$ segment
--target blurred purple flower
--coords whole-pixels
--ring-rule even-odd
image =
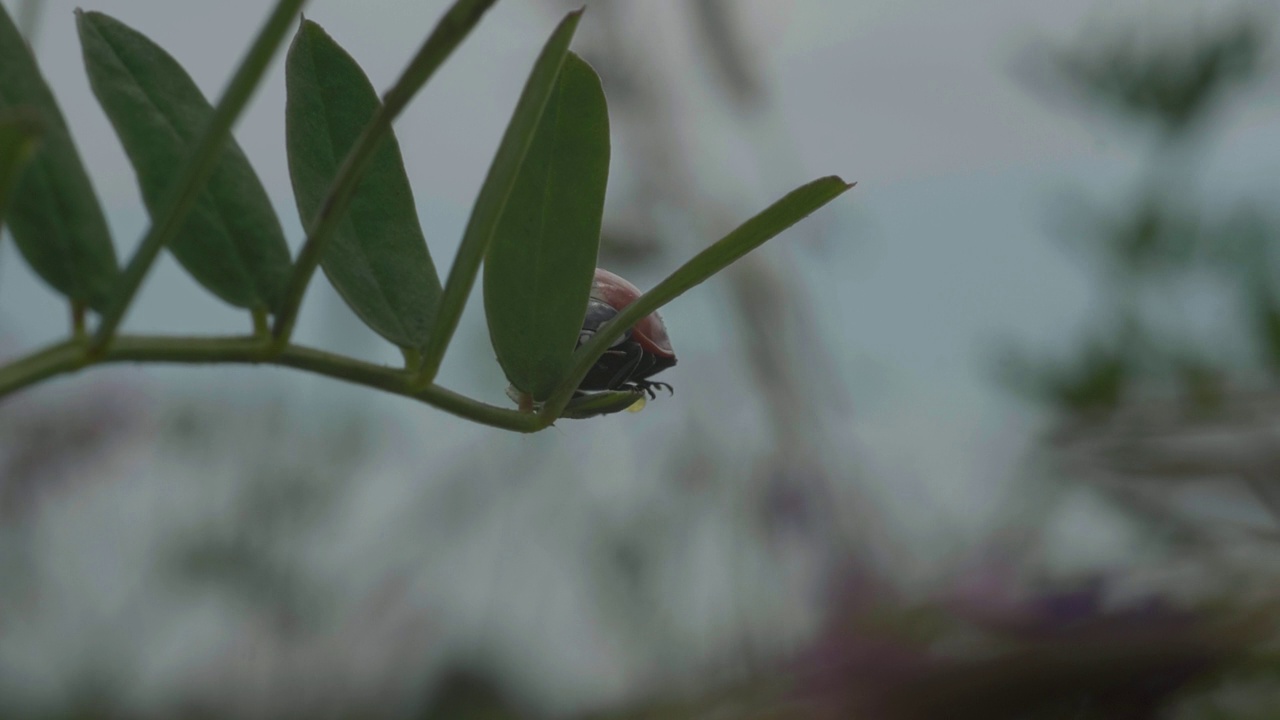
[[[9,399],[0,408],[0,520],[31,511],[40,499],[67,488],[79,478],[92,474],[90,470],[109,450],[138,429],[142,422],[144,404],[138,400],[137,388],[95,384],[74,395],[52,401],[35,396]]]
[[[1177,609],[1155,599],[1116,609],[1105,608],[1103,579],[1091,579],[1080,587],[1030,594],[1016,603],[1009,588],[992,585],[987,601],[971,592],[910,611],[883,603],[871,609],[865,597],[840,604],[827,631],[801,660],[799,696],[814,718],[868,718],[874,720],[908,720],[942,718],[1120,718],[1139,720],[1160,716],[1180,690],[1237,655],[1249,639],[1236,622],[1233,628],[1208,615]],[[911,618],[929,619],[929,623],[905,624]]]

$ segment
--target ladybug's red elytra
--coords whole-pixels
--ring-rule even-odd
[[[655,389],[673,390],[670,384],[652,381],[648,378],[676,364],[676,356],[660,314],[654,312],[639,321],[610,346],[586,375],[579,387],[579,393],[586,391],[629,390],[647,393],[651,399],[656,396]],[[578,347],[589,341],[599,328],[638,298],[642,294],[635,285],[607,270],[596,268],[582,329],[578,339]]]

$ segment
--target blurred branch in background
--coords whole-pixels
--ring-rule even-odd
[[[1204,18],[1193,27],[1162,33],[1141,26],[1092,38],[1079,46],[1056,50],[1048,79],[1159,137],[1124,207],[1112,201],[1077,201],[1068,206],[1074,217],[1064,228],[1090,239],[1071,248],[1093,257],[1102,279],[1097,316],[1074,358],[1049,363],[1014,355],[1008,368],[1011,382],[1058,407],[1064,424],[1052,439],[1076,472],[1150,478],[1235,477],[1253,486],[1266,475],[1280,475],[1273,449],[1275,416],[1264,399],[1280,388],[1273,338],[1280,292],[1276,269],[1280,225],[1272,207],[1245,197],[1220,208],[1196,185],[1203,173],[1191,148],[1205,146],[1215,135],[1210,119],[1226,115],[1237,95],[1263,79],[1275,15],[1256,5],[1239,5]],[[1216,433],[1223,441],[1205,440]]]
[[[1059,227],[1073,251],[1089,257],[1101,289],[1083,339],[1058,359],[1034,359],[1024,351],[1011,353],[1002,369],[1009,384],[1052,407],[1060,420],[1045,449],[1056,476],[1100,490],[1164,543],[1162,565],[1183,571],[1166,579],[1176,590],[1247,606],[1262,599],[1272,611],[1248,640],[1275,643],[1274,599],[1280,564],[1273,560],[1280,534],[1280,370],[1275,360],[1280,298],[1280,219],[1269,201],[1280,186],[1254,188],[1256,196],[1223,199],[1206,190],[1204,165],[1228,118],[1248,93],[1276,77],[1268,58],[1278,19],[1272,4],[1202,5],[1194,21],[1179,25],[1154,14],[1125,27],[1112,26],[1024,65],[1039,71],[1025,76],[1042,93],[1057,89],[1081,105],[1101,108],[1144,138],[1154,138],[1129,192],[1120,198],[1090,199],[1079,193],[1058,212]],[[1188,717],[1218,717],[1234,677],[1229,670]],[[1275,697],[1254,693],[1250,713],[1231,717],[1262,717],[1275,710]],[[1280,682],[1273,666],[1269,682]]]
[[[1263,52],[1269,41],[1274,19],[1264,5],[1224,4],[1202,12],[1215,14],[1178,27],[1149,15],[1145,22],[1125,29],[1112,29],[1049,57],[1060,85],[1072,90],[1083,104],[1102,106],[1123,120],[1150,126],[1171,143],[1184,143],[1208,129],[1207,123],[1226,105],[1232,92],[1252,84],[1259,77]]]
[[[724,0],[695,0],[689,4],[694,24],[698,29],[700,38],[704,41],[702,48],[721,83],[721,87],[730,97],[731,105],[740,110],[758,110],[767,100],[765,86],[760,76],[761,72],[742,32],[739,10],[731,3]]]

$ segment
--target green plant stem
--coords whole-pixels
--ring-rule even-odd
[[[320,210],[307,229],[308,236],[300,252],[273,327],[276,347],[286,346],[292,334],[303,297],[319,263],[328,241],[345,215],[356,190],[371,161],[374,152],[385,138],[393,121],[478,23],[481,17],[498,0],[457,0],[442,18],[396,82],[385,94],[381,106],[343,160]]]
[[[185,165],[162,213],[155,219],[123,273],[115,298],[103,316],[89,346],[90,354],[101,355],[110,343],[142,282],[160,252],[178,231],[208,180],[224,149],[232,127],[260,82],[270,61],[282,42],[295,17],[307,0],[278,0],[272,13],[247,53],[214,110],[210,123]]]
[[[597,331],[591,340],[575,351],[570,372],[545,403],[542,413],[550,422],[560,416],[583,379],[603,353],[628,329],[647,316],[720,271],[741,257],[854,186],[833,175],[804,185],[788,194],[692,258],[653,288],[643,294]]]
[[[87,308],[84,303],[77,301],[72,301],[70,309],[71,313],[72,329],[72,334],[75,339],[82,342],[86,339],[86,322]]]
[[[86,345],[73,339],[54,344],[0,368],[0,398],[54,376],[74,373],[92,365],[124,362],[194,364],[263,364],[294,368],[412,398],[463,418],[502,429],[529,433],[544,429],[549,423],[537,416],[487,404],[435,385],[414,389],[412,374],[406,371],[373,364],[308,347],[289,345],[279,351],[259,337],[162,337],[119,335],[99,356],[91,356]]]
[[[264,308],[259,307],[251,310],[251,315],[253,331],[254,336],[262,339],[266,339],[270,337],[270,333],[268,311]]]

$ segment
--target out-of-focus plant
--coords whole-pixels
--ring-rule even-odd
[[[40,406],[14,407],[0,417],[0,431],[6,439],[0,450],[0,521],[21,512],[39,497],[53,492],[67,480],[68,468],[84,465],[135,427],[136,410],[118,394],[105,394],[99,391],[80,397]]]
[[[818,639],[790,665],[699,696],[588,715],[591,720],[684,720],[704,717],[785,720],[931,720],[944,717],[969,720],[1144,720],[1171,717],[1271,717],[1267,714],[1223,714],[1209,690],[1224,677],[1274,665],[1274,658],[1254,651],[1259,636],[1273,627],[1268,611],[1233,612],[1223,608],[1184,609],[1155,598],[1118,605],[1107,601],[1104,583],[1089,587],[1031,592],[1012,605],[969,605],[939,600],[909,605],[880,603],[863,587],[859,598],[836,610]],[[519,714],[499,713],[484,718],[518,718]]]
[[[1251,351],[1266,364],[1273,352],[1268,327],[1280,296],[1274,275],[1266,269],[1276,233],[1266,211],[1244,203],[1216,216],[1194,186],[1200,171],[1197,152],[1209,138],[1207,121],[1228,109],[1234,91],[1261,79],[1272,16],[1244,8],[1167,39],[1140,37],[1138,29],[1055,51],[1036,77],[1149,132],[1158,138],[1125,205],[1117,208],[1078,198],[1061,215],[1070,217],[1067,233],[1071,239],[1088,238],[1071,249],[1087,253],[1100,265],[1101,318],[1072,362],[1060,364],[1025,362],[1011,368],[1024,386],[1071,414],[1114,411],[1135,398],[1173,387],[1203,406],[1216,399],[1210,385],[1231,375],[1244,378],[1239,350]],[[1208,332],[1194,323],[1193,310],[1207,286],[1211,294],[1234,294],[1240,311],[1216,316]],[[1251,343],[1230,345],[1233,333],[1250,336]]]
[[[1245,198],[1221,210],[1197,185],[1205,148],[1213,137],[1210,119],[1222,116],[1245,88],[1263,79],[1274,14],[1241,5],[1236,12],[1205,18],[1190,31],[1161,34],[1149,28],[1096,37],[1080,45],[1056,50],[1040,77],[1157,138],[1124,206],[1079,200],[1068,207],[1070,238],[1087,238],[1073,246],[1096,261],[1100,312],[1070,358],[1050,362],[1019,356],[1007,368],[1014,383],[1057,407],[1064,421],[1053,441],[1074,461],[1072,472],[1099,473],[1128,481],[1141,478],[1165,480],[1233,476],[1256,488],[1265,506],[1275,505],[1260,480],[1280,474],[1280,456],[1273,452],[1275,415],[1265,409],[1280,383],[1277,342],[1280,332],[1280,278],[1274,273],[1280,227],[1270,208]]]
[[[481,423],[522,432],[540,431],[561,417],[581,417],[624,409],[639,395],[629,390],[606,398],[574,398],[583,377],[614,341],[647,316],[850,188],[834,176],[800,187],[699,254],[625,308],[581,347],[576,347],[596,261],[609,161],[609,132],[604,93],[592,68],[568,50],[582,11],[565,16],[540,53],[482,187],[447,279],[441,284],[423,237],[391,123],[497,0],[457,0],[381,100],[355,61],[312,21],[300,24],[286,63],[288,153],[297,206],[308,237],[296,258],[291,258],[279,222],[253,170],[229,132],[305,0],[279,0],[216,107],[209,104],[176,60],[146,37],[100,12],[78,12],[77,21],[90,82],[134,166],[152,222],[135,255],[121,269],[101,210],[59,110],[27,46],[7,14],[0,13],[0,111],[34,115],[37,125],[0,118],[0,189],[14,179],[7,223],[23,256],[40,276],[71,303],[72,337],[0,367],[0,396],[91,365],[108,362],[265,363],[298,368],[413,398]],[[117,332],[157,254],[167,247],[200,285],[252,317],[251,335],[213,338],[131,336]],[[451,392],[433,382],[483,261],[489,329],[500,364],[522,399],[520,411],[497,407]],[[404,368],[385,367],[299,345],[290,341],[302,298],[318,266],[364,323],[404,351]]]
[[[789,665],[704,696],[591,716],[597,720],[673,720],[696,717],[765,718],[784,720],[931,720],[935,718],[1014,719],[1136,720],[1169,716],[1177,708],[1187,707],[1232,664],[1269,662],[1250,649],[1273,622],[1267,611],[1239,613],[1223,607],[1182,608],[1159,597],[1117,600],[1111,581],[1099,578],[1075,586],[1019,587],[1005,582],[987,586],[981,592],[945,593],[923,602],[907,602],[887,587],[857,583],[839,593],[827,625],[815,641]]]
[[[799,664],[799,694],[813,719],[863,717],[881,720],[911,720],[942,717],[995,719],[1032,718],[1163,718],[1174,702],[1206,678],[1240,656],[1262,626],[1257,618],[1241,618],[1177,609],[1156,599],[1109,607],[1103,582],[1081,588],[1028,592],[1012,603],[995,596],[923,605],[910,611],[868,607],[865,600],[853,603],[850,612],[835,617],[836,624]]]

